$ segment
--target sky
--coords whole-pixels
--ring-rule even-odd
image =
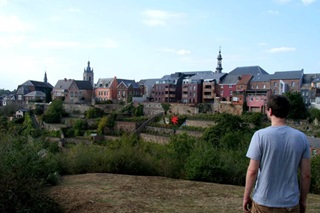
[[[288,71],[304,69],[304,73],[320,73],[320,0],[130,0],[0,0],[0,89],[13,90],[28,80],[43,81],[45,71],[49,81],[54,87],[58,80],[67,79],[83,80],[83,72],[89,60],[94,72],[94,80],[96,84],[99,78],[123,78],[137,81],[150,78],[160,78],[168,74],[178,72],[215,70],[217,63],[217,56],[221,47],[223,73],[228,73],[237,67],[248,66],[260,66],[270,74],[279,71]]]

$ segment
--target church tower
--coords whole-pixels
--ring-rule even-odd
[[[88,65],[87,68],[84,69],[83,78],[84,81],[90,81],[93,87],[94,85],[94,74],[93,70],[90,66],[90,61],[88,61]]]
[[[45,70],[44,81],[46,84],[48,82],[47,78],[47,74]]]
[[[221,47],[220,47],[218,56],[217,57],[217,65],[215,73],[216,72],[217,73],[221,73],[223,68],[222,67],[222,60],[221,51]]]

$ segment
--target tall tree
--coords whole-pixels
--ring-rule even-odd
[[[305,119],[307,116],[307,110],[303,100],[303,98],[300,92],[289,92],[284,95],[289,99],[291,106],[291,108],[288,115],[288,118],[295,119]]]

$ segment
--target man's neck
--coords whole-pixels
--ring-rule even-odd
[[[271,121],[271,126],[285,126],[286,124],[286,119],[284,118],[278,118],[274,116],[272,116]]]

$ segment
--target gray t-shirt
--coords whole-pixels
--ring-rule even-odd
[[[270,207],[293,207],[299,203],[299,189],[297,172],[302,158],[310,158],[310,146],[305,134],[295,129],[288,126],[272,126],[256,131],[251,140],[249,148],[247,153],[247,157],[254,160],[260,161],[260,167],[253,195],[253,200],[258,204]]]

